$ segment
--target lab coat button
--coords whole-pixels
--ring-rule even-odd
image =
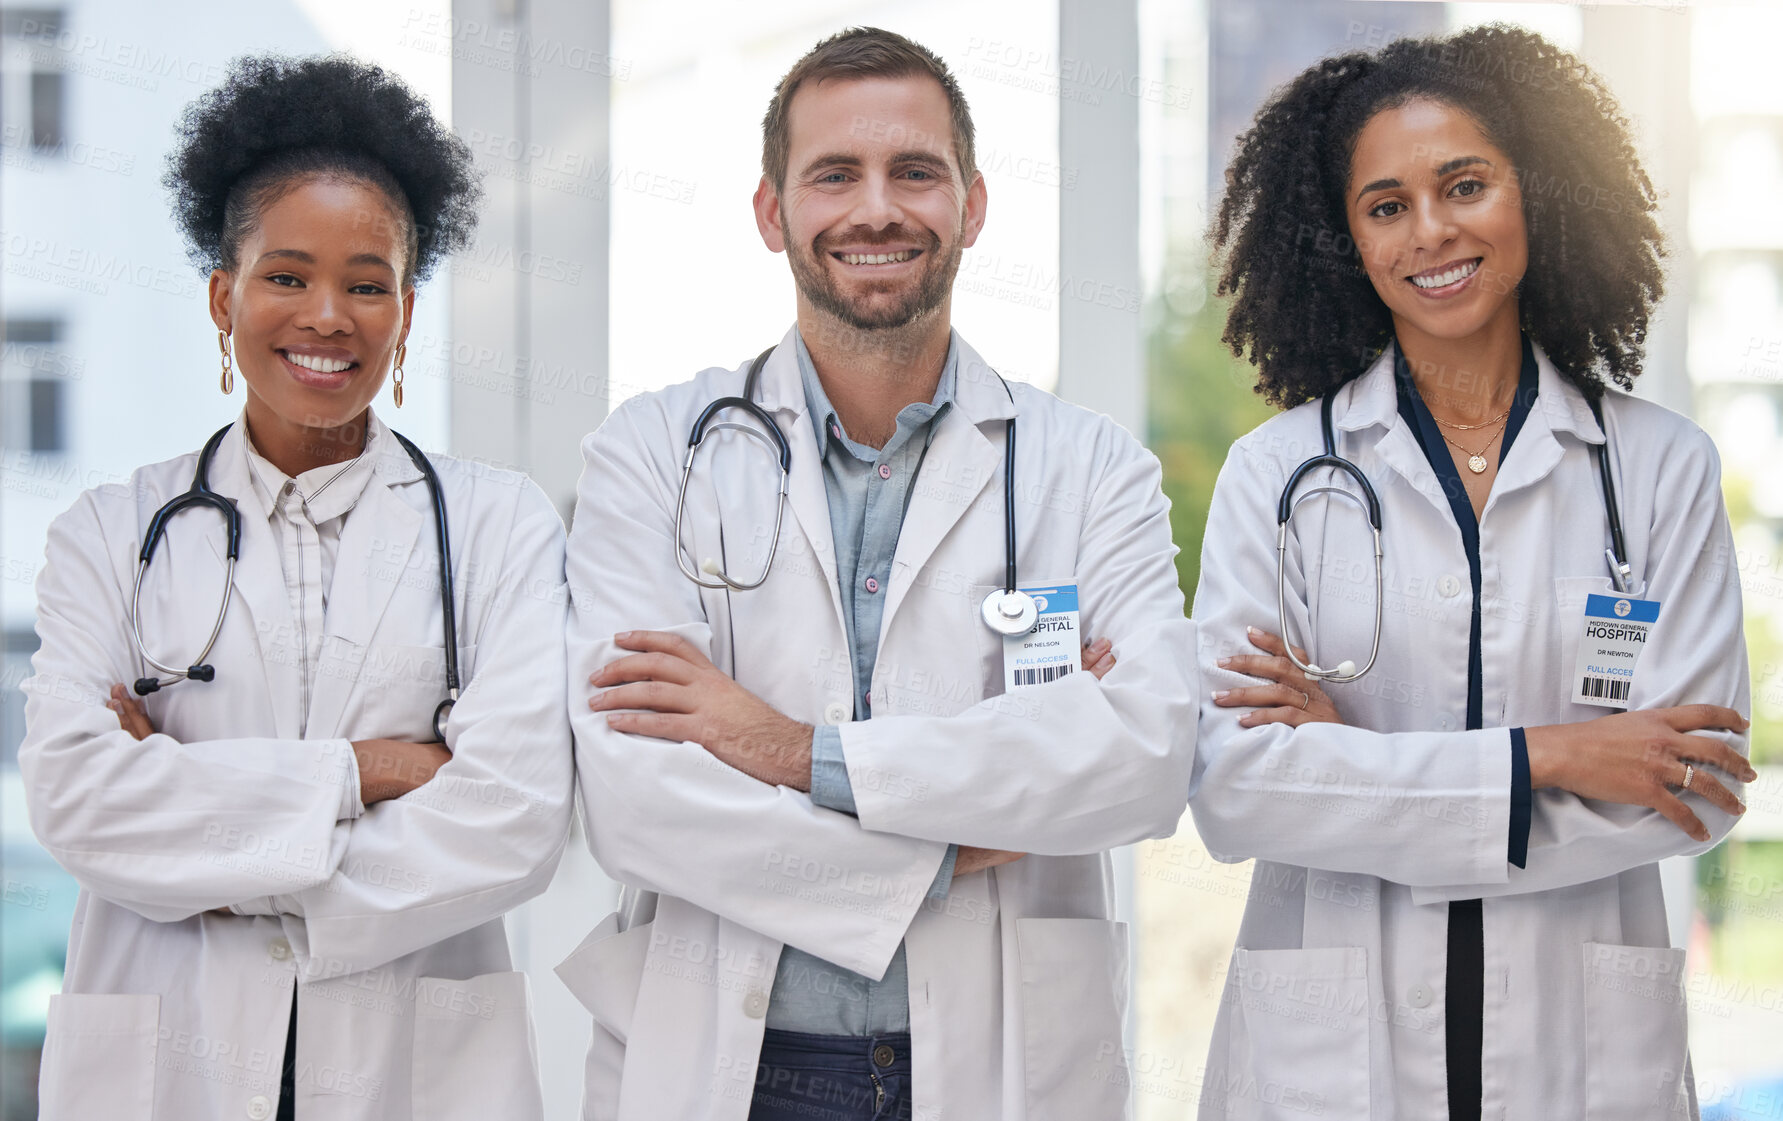
[[[1439,717],[1437,722],[1439,730],[1444,731],[1452,730],[1454,724],[1453,720],[1447,715],[1443,715]]]
[[[1446,598],[1451,598],[1457,595],[1461,589],[1460,579],[1451,574],[1442,576],[1438,583],[1438,589],[1441,595]]]
[[[753,1019],[759,1019],[765,1016],[768,1008],[769,999],[767,994],[759,990],[752,990],[745,996],[744,1007],[745,1015]]]
[[[843,723],[847,719],[848,711],[841,702],[833,702],[827,706],[823,713],[826,723],[834,725]]]
[[[247,1116],[253,1121],[264,1121],[272,1115],[273,1109],[272,1102],[266,1097],[262,1095],[256,1095],[247,1101]]]
[[[1423,984],[1416,984],[1411,987],[1407,995],[1408,1002],[1414,1007],[1421,1009],[1426,1007],[1431,1003],[1432,993],[1429,987]]]
[[[290,959],[292,955],[292,950],[289,942],[282,937],[269,942],[268,951],[271,957],[278,961],[285,961]]]

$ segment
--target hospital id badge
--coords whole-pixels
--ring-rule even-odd
[[[1592,593],[1586,600],[1583,638],[1580,643],[1574,680],[1577,684],[1572,699],[1574,703],[1621,709],[1627,708],[1639,660],[1661,606],[1659,601]]]
[[[1006,692],[1022,687],[1054,681],[1080,668],[1082,660],[1077,585],[1021,588],[1034,599],[1037,613],[1036,627],[1024,635],[1003,637],[1004,688]]]

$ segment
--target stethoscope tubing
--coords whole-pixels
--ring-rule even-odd
[[[1324,446],[1323,454],[1304,460],[1289,476],[1278,502],[1278,620],[1286,655],[1292,664],[1310,678],[1333,683],[1348,683],[1357,679],[1370,670],[1378,658],[1383,626],[1384,562],[1381,507],[1376,491],[1361,468],[1337,454],[1332,414],[1335,390],[1321,400],[1321,428]],[[1342,662],[1336,669],[1325,669],[1297,657],[1288,625],[1286,574],[1287,537],[1290,519],[1300,502],[1322,492],[1343,496],[1362,508],[1372,527],[1375,564],[1374,624],[1372,645],[1367,663],[1355,672],[1342,672]],[[1618,500],[1611,469],[1607,428],[1599,398],[1587,397],[1605,441],[1593,449],[1603,495],[1611,542],[1605,553],[1617,591],[1627,595],[1632,585]],[[1360,495],[1342,487],[1324,485],[1301,492],[1298,487],[1306,475],[1324,467],[1350,475],[1362,491]]]
[[[144,696],[183,680],[211,681],[216,671],[205,662],[220,636],[234,585],[234,574],[239,555],[241,531],[240,512],[232,500],[210,489],[207,475],[213,455],[232,425],[226,425],[211,436],[199,453],[191,487],[158,509],[151,519],[141,551],[131,599],[130,624],[134,645],[144,662],[170,678],[146,677],[136,680],[133,691]],[[202,651],[192,665],[183,670],[160,661],[148,652],[140,627],[140,600],[145,579],[158,545],[174,515],[193,505],[208,505],[218,510],[225,519],[227,535],[225,579],[213,627]],[[423,475],[432,501],[440,558],[441,605],[445,644],[444,648],[446,695],[433,713],[433,731],[443,744],[446,721],[461,692],[448,515],[439,478],[425,454],[403,435],[390,431]]]
[[[771,346],[752,361],[742,395],[717,398],[706,405],[690,430],[677,496],[674,529],[677,566],[685,577],[703,589],[746,592],[762,585],[770,574],[790,493],[791,448],[776,420],[754,400],[763,367],[775,349]],[[753,582],[734,579],[723,566],[709,560],[696,570],[685,543],[684,529],[687,494],[698,449],[709,431],[731,428],[764,442],[776,453],[781,475],[775,522],[768,555],[760,575]],[[1006,557],[1003,587],[986,599],[981,612],[987,625],[999,633],[1015,637],[1034,629],[1038,609],[1031,597],[1017,589],[1017,547],[1014,470],[1016,419],[1012,416],[1007,421],[1004,460],[1005,532]],[[727,408],[747,411],[761,427],[713,419]],[[1013,404],[1013,394],[1005,380],[1003,385]],[[701,579],[702,571],[716,579]]]

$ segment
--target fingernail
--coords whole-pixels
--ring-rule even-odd
[[[1737,807],[1736,815],[1742,815],[1746,812],[1747,808],[1744,803],[1737,803]]]
[[[1212,693],[1212,698],[1216,701],[1222,700],[1229,695],[1230,690],[1217,690]]]
[[[1218,667],[1225,668],[1229,666],[1233,659],[1230,657],[1224,657],[1218,660]]]
[[[1257,628],[1253,626],[1247,626],[1247,635],[1251,637],[1258,637],[1263,633]]]
[[[590,698],[587,703],[589,708],[592,710],[598,710],[598,698]]]

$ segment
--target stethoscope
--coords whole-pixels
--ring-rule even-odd
[[[138,679],[132,689],[143,697],[182,680],[209,682],[215,678],[215,668],[206,662],[221,632],[234,585],[233,574],[240,553],[241,519],[234,501],[209,488],[208,473],[212,457],[231,426],[227,424],[210,437],[199,454],[191,487],[165,504],[151,518],[140,554],[131,602],[130,623],[135,646],[142,659],[167,679],[151,676]],[[184,669],[161,662],[147,651],[140,624],[140,595],[156,548],[173,516],[193,506],[210,506],[223,516],[227,533],[225,577],[212,631],[193,663]],[[460,694],[448,520],[438,476],[423,452],[403,435],[391,432],[424,476],[431,495],[440,554],[441,605],[443,618],[446,695],[432,714],[434,735],[443,743],[445,722]]]
[[[691,430],[677,497],[675,531],[677,561],[682,573],[699,587],[715,590],[747,591],[760,586],[769,574],[777,547],[790,488],[791,448],[774,418],[754,400],[763,367],[775,348],[770,347],[754,359],[747,374],[743,395],[716,398],[700,413]],[[709,432],[732,428],[762,442],[777,456],[780,478],[774,528],[765,564],[753,582],[731,578],[724,566],[710,556],[701,561],[697,570],[685,545],[683,523],[689,483],[697,452]],[[1011,638],[1031,632],[1037,623],[1038,607],[1033,597],[1017,588],[1014,464],[1016,422],[1013,416],[1007,419],[1004,461],[1005,529],[1006,564],[1003,588],[993,590],[982,603],[981,616],[989,629]],[[741,409],[755,419],[761,427],[717,419],[718,414],[731,409]],[[998,375],[1012,403],[1013,393]],[[701,579],[702,572],[716,580]]]
[[[1325,395],[1320,403],[1324,452],[1301,463],[1289,476],[1278,502],[1278,619],[1285,652],[1292,663],[1310,677],[1339,684],[1356,680],[1373,667],[1379,652],[1383,621],[1383,562],[1381,509],[1378,496],[1364,472],[1350,461],[1337,454],[1332,416],[1334,391]],[[1373,637],[1368,662],[1359,669],[1347,658],[1329,670],[1299,658],[1290,635],[1287,606],[1286,558],[1290,519],[1300,502],[1319,493],[1339,494],[1363,509],[1373,533],[1375,587]],[[1606,438],[1604,443],[1592,449],[1598,468],[1612,543],[1604,550],[1614,584],[1620,594],[1629,594],[1632,578],[1608,454],[1608,441],[1599,400],[1589,399],[1590,408]],[[1361,495],[1340,486],[1321,485],[1296,496],[1297,488],[1307,473],[1326,467],[1347,475],[1360,487]]]

